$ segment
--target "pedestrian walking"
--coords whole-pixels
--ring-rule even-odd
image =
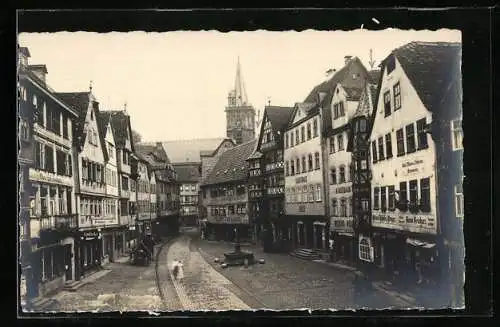
[[[179,262],[176,258],[172,263],[172,268],[171,266],[173,276],[175,280],[177,280],[179,271]]]

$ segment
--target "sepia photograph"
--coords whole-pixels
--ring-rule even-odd
[[[369,30],[362,27],[353,30],[255,31],[82,32],[22,32],[17,35],[19,250],[19,303],[24,313],[221,311],[234,310],[302,310],[463,309],[465,274],[462,103],[462,34],[458,29],[408,30],[393,28]]]

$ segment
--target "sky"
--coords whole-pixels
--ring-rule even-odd
[[[264,31],[223,33],[215,31],[150,33],[151,32],[105,33],[76,32],[40,33],[23,33],[18,36],[19,45],[28,47],[31,55],[29,64],[45,64],[48,70],[47,83],[58,92],[88,91],[92,80],[92,91],[99,102],[101,110],[122,110],[125,104],[131,118],[132,128],[141,134],[143,141],[156,141],[224,137],[226,125],[225,110],[228,92],[234,88],[237,60],[239,55],[242,73],[249,101],[261,115],[264,107],[270,99],[271,105],[291,106],[304,100],[313,87],[327,79],[326,71],[331,68],[340,69],[344,64],[344,55],[358,56],[368,69],[371,49],[377,66],[393,49],[412,41],[434,41],[461,42],[461,32],[456,30],[418,31],[389,29],[381,31],[359,30],[353,31],[334,31],[270,32]]]

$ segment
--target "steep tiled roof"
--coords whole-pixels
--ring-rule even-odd
[[[353,116],[354,117],[358,117],[362,116],[369,117],[372,113],[372,107],[370,107],[370,103],[375,106],[376,105],[377,85],[375,84],[367,83],[364,88],[357,108]]]
[[[379,78],[380,80],[381,70],[379,69],[373,69],[369,71],[368,72],[368,73],[370,77],[370,82],[375,84],[378,83]]]
[[[27,57],[30,57],[30,53],[28,48],[26,47],[20,47],[19,50],[21,53]]]
[[[162,144],[172,163],[195,162],[201,162],[200,155],[200,151],[212,151],[216,150],[219,146],[227,138],[210,138],[206,139],[177,140],[171,141],[163,141]]]
[[[203,185],[210,185],[236,181],[245,180],[247,177],[248,162],[246,160],[251,156],[253,151],[254,151],[257,140],[255,139],[225,151],[219,158],[214,167],[203,183]]]
[[[108,124],[110,120],[110,116],[108,112],[104,111],[100,111],[98,115],[98,118],[97,123],[98,121],[100,131],[103,133],[104,138],[105,138],[107,131]]]
[[[275,131],[282,131],[287,125],[290,120],[292,114],[295,107],[268,106],[267,106],[264,113],[270,121],[272,126]]]
[[[122,110],[113,110],[109,111],[106,111],[110,116],[116,144],[118,148],[124,148],[125,144],[130,128],[131,131],[130,121],[130,117]],[[135,149],[133,142],[130,141],[133,152]]]
[[[358,101],[360,98],[363,88],[351,87],[343,87],[343,88],[347,94],[348,101],[349,100],[354,101]]]
[[[428,110],[433,111],[438,110],[438,104],[447,87],[453,78],[453,70],[461,51],[461,43],[437,42],[412,42],[394,50],[393,53],[400,63],[404,71],[411,82],[420,98]],[[384,60],[384,64],[389,57]]]
[[[83,134],[83,130],[87,113],[89,107],[90,99],[90,92],[69,92],[67,93],[55,93],[55,96],[65,103],[77,112],[78,116],[77,120],[75,121],[73,135],[77,136],[76,137],[76,144],[80,147],[82,147],[85,141],[85,137]],[[97,103],[94,101],[94,107],[98,113],[99,112]],[[101,139],[101,144],[104,144],[102,133],[98,133]]]
[[[199,164],[195,164],[191,163],[187,164],[185,163],[181,163],[183,164],[173,164],[174,168],[177,173],[177,180],[182,183],[183,182],[191,182],[195,183],[199,182],[200,179]]]

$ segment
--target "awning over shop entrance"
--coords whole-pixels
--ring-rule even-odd
[[[415,239],[410,238],[406,238],[406,243],[413,246],[420,247],[428,249],[433,248],[436,244],[434,243],[426,242]]]

